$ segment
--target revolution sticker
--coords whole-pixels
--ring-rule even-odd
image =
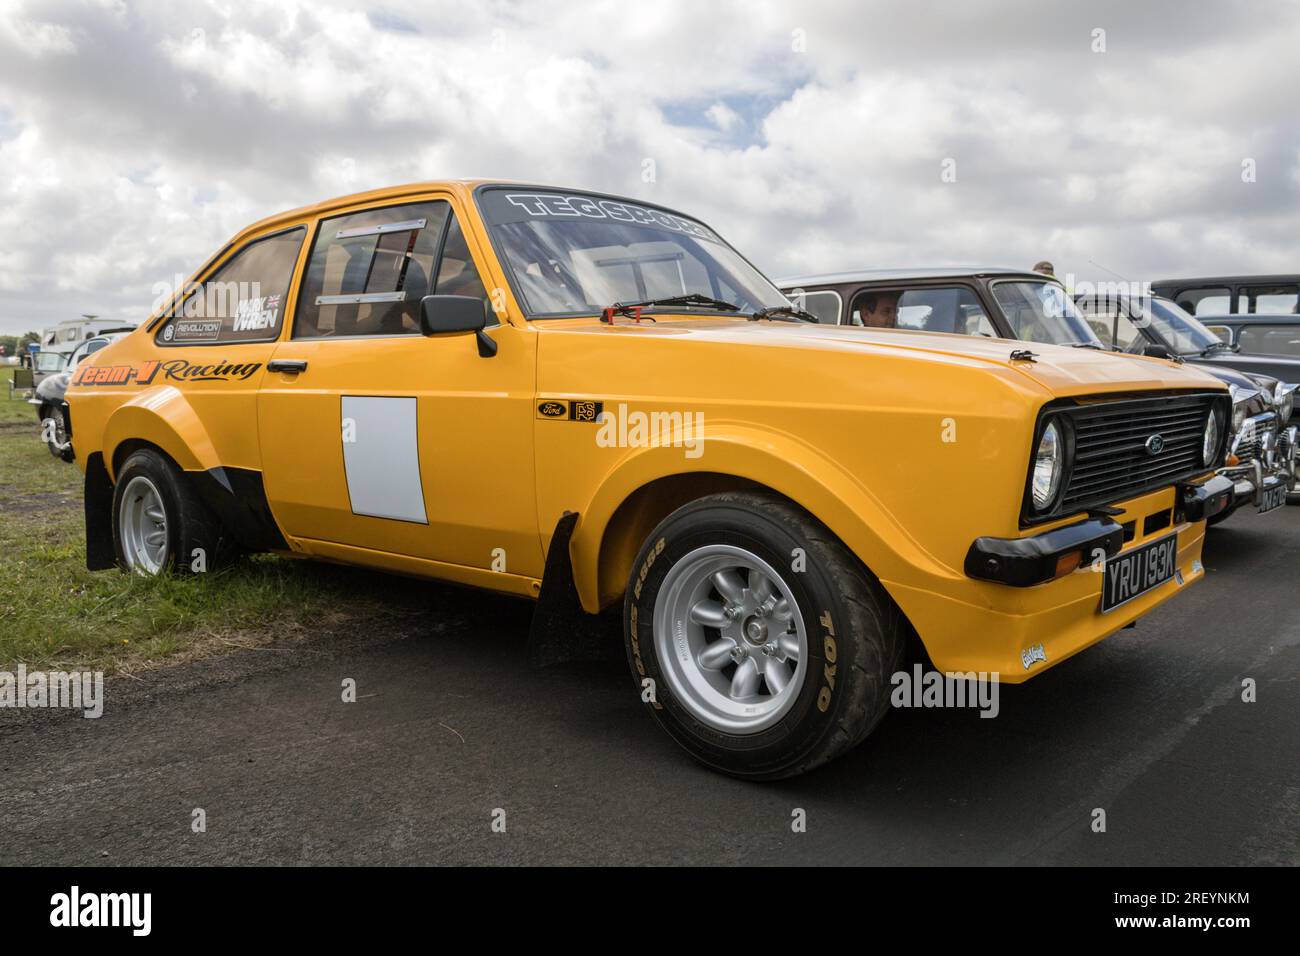
[[[223,325],[220,320],[198,320],[190,319],[184,320],[178,319],[166,327],[163,332],[163,341],[189,342],[200,341],[204,342],[217,340]]]

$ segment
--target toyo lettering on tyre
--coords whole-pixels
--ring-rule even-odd
[[[716,769],[745,778],[768,779],[803,773],[852,747],[870,732],[888,710],[889,675],[901,664],[906,627],[898,610],[868,570],[828,530],[798,506],[772,493],[728,493],[701,498],[671,513],[650,535],[633,565],[625,605],[625,643],[639,691],[647,677],[655,683],[654,700],[646,700],[655,719],[693,757]]]

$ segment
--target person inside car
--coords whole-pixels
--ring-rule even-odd
[[[863,326],[875,328],[893,328],[897,327],[899,293],[886,292],[867,292],[859,297],[857,310]]]

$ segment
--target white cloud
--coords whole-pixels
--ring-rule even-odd
[[[1295,269],[1300,137],[1293,115],[1300,68],[1291,54],[1300,11],[1237,0],[1200,4],[1103,0],[1085,5],[1007,0],[944,7],[942,17],[907,3],[654,2],[432,4],[394,0],[364,10],[342,0],[263,2],[175,0],[0,2],[0,331],[19,331],[86,311],[139,319],[153,299],[154,284],[190,270],[242,225],[280,209],[388,183],[456,176],[498,176],[623,192],[683,209],[709,221],[771,275],[888,265],[984,262],[1027,265],[1044,256],[1079,276]],[[1106,27],[1108,53],[1091,53],[1091,30]],[[1241,161],[1256,159],[1258,182],[1241,182]],[[941,182],[941,163],[954,160],[957,182]],[[641,181],[644,160],[655,163],[656,182]]]

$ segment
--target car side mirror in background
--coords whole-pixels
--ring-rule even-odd
[[[487,323],[486,302],[478,297],[454,295],[428,295],[421,300],[420,319],[422,334],[428,336],[441,334],[475,332],[480,357],[491,357],[497,353],[498,345],[485,331]]]
[[[1143,349],[1142,353],[1143,355],[1172,360],[1173,356],[1169,349],[1163,345],[1152,343],[1148,343]]]

